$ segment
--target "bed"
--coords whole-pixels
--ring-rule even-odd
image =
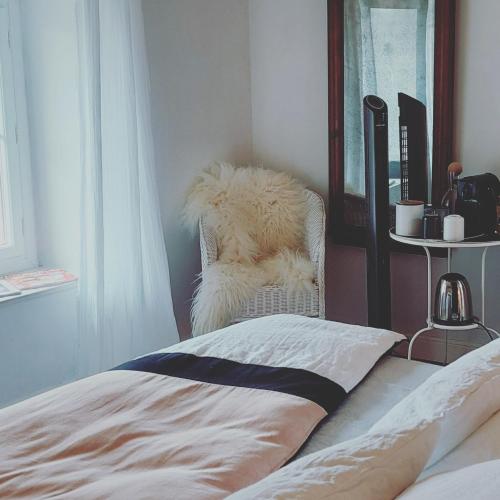
[[[366,376],[379,359],[406,337],[394,332],[291,315],[276,315],[237,324],[128,361],[113,369],[53,390],[0,411],[0,497],[12,498],[25,497],[48,498],[61,495],[66,498],[162,498],[167,489],[171,498],[202,499],[222,498],[265,477],[291,460],[321,421],[334,412]]]
[[[319,457],[331,459],[330,450],[339,447],[355,456],[360,450],[348,444],[366,436],[415,393],[414,389],[446,370],[436,366],[387,356],[394,345],[404,340],[403,336],[392,332],[289,315],[280,315],[244,323],[140,357],[112,370],[57,389],[0,411],[0,497],[73,498],[163,498],[166,490],[172,498],[223,498],[232,493],[242,498],[321,498],[288,491],[283,495],[272,479],[285,473],[286,484],[297,486],[286,474],[307,473]],[[455,464],[471,456],[465,440],[466,450],[450,461]],[[447,456],[433,465],[439,473],[447,470]],[[417,426],[420,421],[403,415],[389,421],[407,421]],[[429,466],[412,479],[425,481]],[[391,439],[398,433],[388,426]],[[408,416],[419,413],[410,407]]]

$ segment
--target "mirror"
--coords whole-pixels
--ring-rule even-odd
[[[389,198],[392,205],[401,198],[401,160],[405,159],[404,148],[400,148],[400,133],[404,144],[404,127],[400,128],[398,92],[416,99],[426,107],[426,121],[419,174],[423,179],[424,201],[429,202],[444,192],[447,162],[451,161],[451,128],[453,84],[454,2],[447,0],[329,0],[329,80],[330,102],[330,191],[334,241],[345,243],[363,244],[366,221],[365,178],[362,97],[372,94],[382,98],[388,106],[389,155]],[[444,121],[450,130],[443,130]],[[439,118],[436,123],[435,116],[439,113]],[[451,57],[445,59],[443,53]]]

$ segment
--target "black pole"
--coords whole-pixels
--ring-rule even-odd
[[[370,95],[365,97],[363,101],[364,113],[365,171],[365,187],[368,213],[367,244],[367,288],[368,310],[368,325],[373,327],[391,329],[390,261],[389,242],[389,197],[388,174],[388,116],[386,103],[377,96]]]

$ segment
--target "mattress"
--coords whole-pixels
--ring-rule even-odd
[[[344,403],[333,413],[326,418],[317,430],[301,449],[295,458],[299,458],[322,449],[358,436],[364,433],[394,406],[430,376],[443,367],[436,365],[415,361],[409,361],[402,358],[387,356],[378,363],[364,380],[350,395]]]

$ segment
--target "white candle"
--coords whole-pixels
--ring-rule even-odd
[[[451,242],[464,240],[464,218],[459,215],[453,214],[445,217],[443,223],[443,239],[446,241],[451,241]]]

